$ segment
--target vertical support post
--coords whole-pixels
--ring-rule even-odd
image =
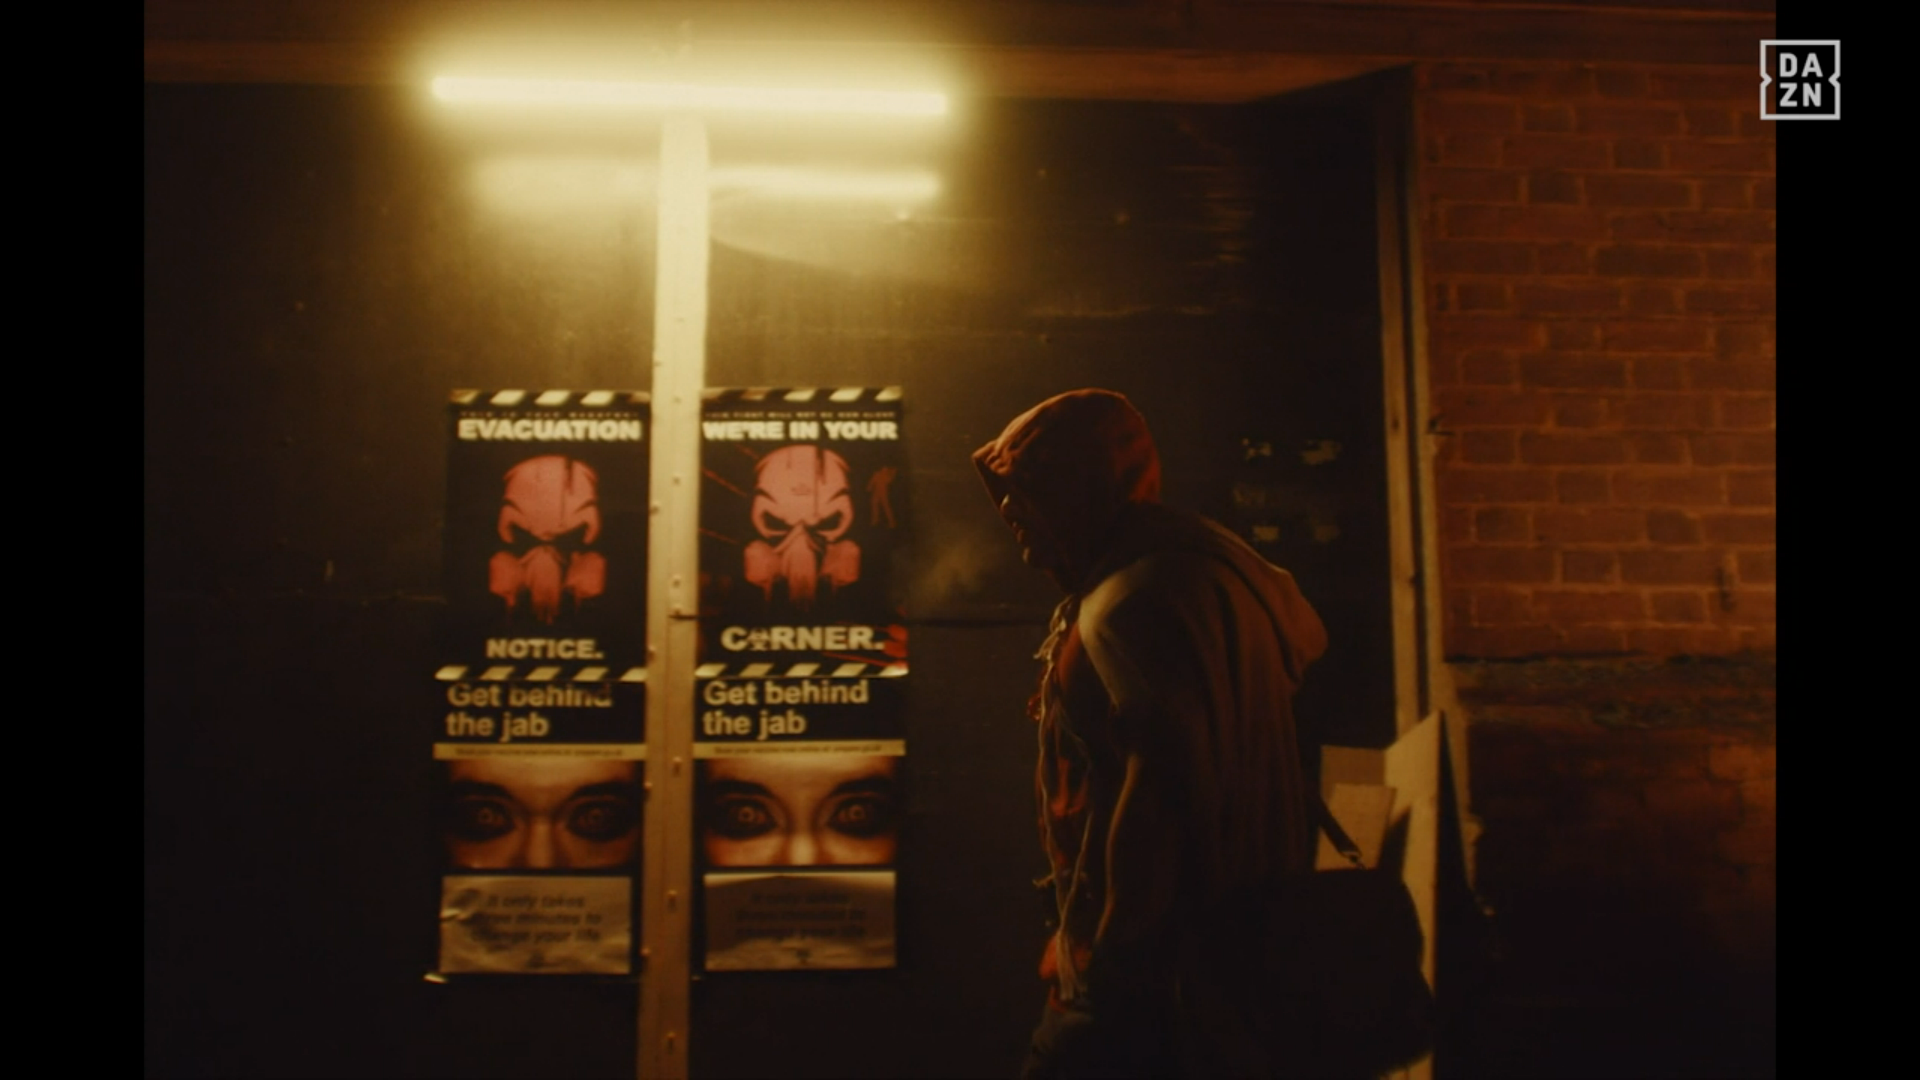
[[[1412,422],[1409,415],[1410,377],[1409,370],[1405,250],[1401,212],[1402,120],[1396,82],[1390,79],[1381,89],[1375,115],[1376,137],[1375,170],[1377,250],[1386,444],[1391,619],[1394,662],[1396,737],[1405,736],[1423,717],[1427,705],[1421,648],[1421,567],[1416,543],[1417,519]]]
[[[708,142],[702,120],[669,116],[661,140],[653,362],[649,592],[647,618],[650,647],[647,690],[649,792],[645,812],[641,927],[642,957],[637,1073],[642,1079],[687,1077],[691,956],[694,664],[697,645],[699,422],[703,387],[709,252]]]
[[[1382,80],[1375,111],[1377,220],[1386,421],[1397,740],[1385,754],[1386,783],[1395,789],[1394,817],[1409,814],[1403,878],[1413,898],[1424,937],[1422,971],[1430,986],[1438,988],[1436,969],[1439,757],[1444,728],[1437,701],[1444,696],[1440,655],[1436,522],[1431,449],[1427,441],[1428,393],[1425,364],[1423,277],[1419,265],[1417,202],[1410,191],[1417,151],[1410,72],[1401,72]],[[1392,1075],[1395,1080],[1432,1080],[1435,1062],[1431,1055]]]
[[[1469,885],[1477,881],[1476,853],[1480,824],[1469,808],[1470,777],[1464,715],[1445,656],[1436,458],[1441,435],[1435,432],[1437,412],[1429,376],[1423,230],[1426,210],[1422,184],[1418,126],[1414,115],[1412,78],[1410,72],[1395,91],[1402,130],[1397,138],[1401,151],[1400,185],[1406,291],[1406,340],[1410,394],[1409,408],[1416,453],[1414,467],[1421,573],[1423,689],[1422,715],[1439,712],[1445,722],[1440,741],[1451,775],[1454,804],[1444,809],[1460,829],[1465,874]]]

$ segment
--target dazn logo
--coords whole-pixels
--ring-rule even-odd
[[[1840,115],[1840,42],[1836,40],[1766,40],[1761,43],[1761,115],[1763,119],[1838,119]]]

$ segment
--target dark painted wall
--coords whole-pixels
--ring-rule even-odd
[[[635,997],[631,984],[565,979],[430,985],[434,884],[427,753],[444,490],[443,401],[454,386],[645,387],[651,338],[652,230],[647,201],[592,211],[509,209],[480,199],[472,170],[512,144],[454,134],[396,92],[336,89],[148,87],[146,104],[147,1064],[151,1075],[631,1075]],[[1052,588],[1020,563],[968,463],[968,453],[1041,396],[1082,385],[1111,386],[1140,404],[1162,445],[1169,499],[1231,522],[1296,575],[1329,624],[1335,647],[1302,692],[1301,712],[1340,743],[1383,745],[1392,733],[1370,97],[1360,85],[1244,108],[990,102],[966,110],[949,136],[910,148],[944,176],[944,196],[910,214],[821,210],[735,196],[715,201],[709,384],[905,386],[911,542],[895,570],[914,631],[909,728],[911,799],[901,861],[901,967],[893,972],[709,977],[695,985],[693,1063],[697,1075],[998,1075],[1014,1068],[1041,997],[1028,727],[1022,715]],[[806,154],[717,129],[715,165]],[[643,131],[622,152],[647,154]]]

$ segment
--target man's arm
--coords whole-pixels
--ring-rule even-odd
[[[1206,649],[1219,646],[1193,631],[1211,624],[1207,586],[1163,567],[1150,580],[1120,579],[1106,596],[1098,589],[1082,609],[1081,638],[1113,706],[1110,731],[1124,764],[1107,827],[1103,905],[1095,941],[1096,952],[1125,953],[1166,924],[1181,884],[1186,813],[1194,798],[1194,737],[1204,737],[1208,672]]]
[[[1124,777],[1110,818],[1105,856],[1106,874],[1103,909],[1094,942],[1096,951],[1106,948],[1123,950],[1163,923],[1173,906],[1180,860],[1178,825],[1169,811],[1166,763],[1146,748],[1135,748],[1127,755]]]

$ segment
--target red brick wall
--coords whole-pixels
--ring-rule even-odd
[[[1753,69],[1520,63],[1424,65],[1418,80],[1424,247],[1446,642],[1467,720],[1469,803],[1479,822],[1476,890],[1492,907],[1500,949],[1452,1071],[1461,1075],[1771,1075],[1775,877],[1774,127],[1758,118],[1758,72]]]
[[[1774,647],[1774,128],[1758,117],[1758,75],[1754,69],[1527,63],[1426,65],[1419,72],[1418,108],[1429,322],[1448,653],[1460,657],[1723,654]]]

